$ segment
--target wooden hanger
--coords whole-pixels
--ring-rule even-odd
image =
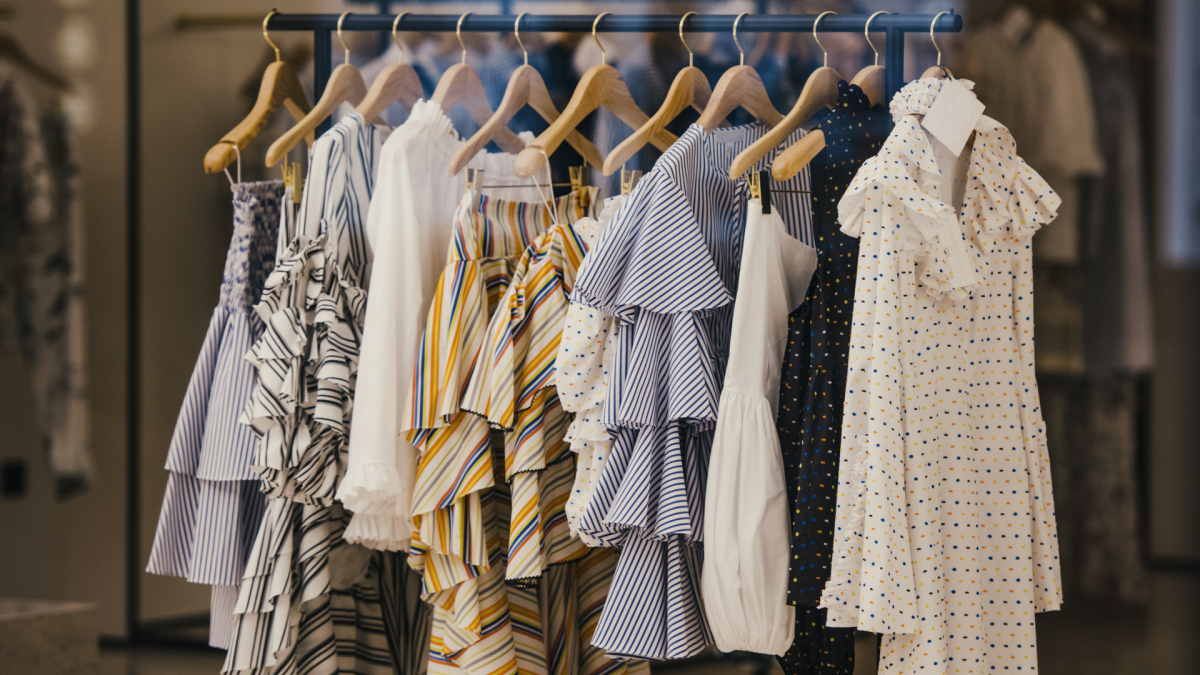
[[[514,35],[524,54],[524,63],[511,76],[503,98],[495,113],[453,156],[449,175],[454,176],[464,169],[473,157],[481,151],[500,129],[507,129],[507,125],[516,113],[527,105],[534,109],[542,118],[551,123],[558,119],[560,114],[553,102],[543,79],[536,69],[528,64],[528,54],[519,36],[519,23],[525,12],[517,17],[514,26]],[[603,160],[598,149],[579,132],[572,130],[565,139],[589,163],[599,168]]]
[[[703,72],[694,66],[693,54],[683,35],[684,22],[697,12],[687,12],[681,19],[679,26],[679,36],[689,54],[689,66],[681,70],[672,82],[663,105],[648,121],[612,150],[604,161],[603,171],[604,175],[611,175],[647,144],[674,119],[688,107],[692,107],[702,113],[712,95],[712,90]]]
[[[413,67],[403,62],[403,47],[397,35],[399,21],[409,12],[400,12],[394,21],[392,31],[392,38],[399,51],[398,61],[385,67],[376,77],[362,102],[357,106],[356,111],[365,119],[372,119],[378,116],[393,103],[399,102],[410,112],[417,102],[425,97],[419,76]]]
[[[219,173],[235,162],[243,149],[249,144],[268,123],[281,106],[285,107],[298,122],[311,110],[303,87],[295,71],[290,64],[282,60],[279,47],[269,38],[267,26],[271,16],[279,12],[272,10],[263,21],[263,37],[275,52],[276,61],[268,65],[264,73],[256,102],[247,116],[232,130],[222,137],[206,154],[204,160],[205,173]],[[311,146],[315,137],[310,132],[304,140]]]
[[[458,21],[456,33],[462,52],[461,62],[450,67],[442,76],[430,100],[438,104],[444,113],[461,104],[473,120],[482,127],[491,119],[494,113],[488,101],[486,91],[478,74],[472,67],[466,64],[467,51],[461,35],[462,22],[472,13],[468,12],[462,15]],[[494,130],[496,144],[506,152],[515,154],[524,148],[524,144],[518,136],[504,125]]]
[[[826,147],[824,133],[817,129],[783,151],[772,164],[772,175],[774,179],[782,181],[790,179],[798,173]],[[871,15],[866,22],[864,29],[864,35],[875,56],[874,65],[862,69],[854,78],[850,84],[860,87],[869,100],[871,106],[877,105],[885,99],[885,69],[877,64],[879,55],[869,37],[869,25],[875,17],[889,12],[880,11]]]
[[[943,78],[948,77],[953,79],[953,75],[951,71],[941,63],[942,57],[942,53],[938,45],[934,36],[934,27],[938,19],[941,15],[951,13],[947,11],[942,11],[935,16],[930,27],[930,38],[937,52],[937,64],[925,70],[921,76],[921,79],[930,78]]]
[[[813,72],[808,79],[794,107],[781,121],[759,139],[736,156],[729,169],[729,177],[736,180],[790,136],[822,108],[835,106],[838,98],[838,85],[842,78],[836,70],[828,67],[828,55],[816,34],[820,19],[827,14],[837,14],[828,10],[819,15],[813,24],[813,37],[824,54],[824,65]],[[824,147],[823,134],[818,130],[807,135],[799,143],[809,141],[810,137],[821,136],[814,141]]]
[[[536,173],[569,134],[588,115],[602,105],[633,129],[640,129],[650,119],[637,105],[616,68],[606,64],[606,53],[596,34],[596,29],[601,19],[611,12],[605,12],[597,16],[593,24],[592,36],[601,51],[602,63],[586,71],[561,116],[527,148],[520,153],[514,163],[514,171],[518,177],[528,177]],[[678,138],[665,130],[661,130],[651,138],[651,143],[660,150],[667,150]]]
[[[773,128],[784,118],[772,104],[760,77],[753,68],[744,64],[745,56],[736,35],[737,26],[741,18],[750,13],[741,13],[735,20],[733,27],[733,37],[740,53],[739,66],[733,67],[722,75],[697,123],[710,133],[737,107],[742,107],[752,114],[758,121]]]
[[[286,156],[301,140],[313,134],[317,126],[336,111],[342,103],[348,102],[357,107],[367,95],[367,87],[360,71],[349,62],[350,51],[342,36],[342,21],[352,13],[348,12],[341,15],[337,27],[337,33],[344,50],[345,62],[333,70],[322,97],[301,121],[273,143],[268,150],[266,157],[266,166],[273,166]],[[375,117],[369,119],[370,124],[383,124],[382,120]]]

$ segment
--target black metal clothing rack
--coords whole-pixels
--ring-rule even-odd
[[[127,204],[129,219],[127,233],[128,291],[127,406],[128,446],[126,476],[128,493],[126,527],[126,643],[168,641],[158,635],[160,630],[178,625],[178,620],[158,621],[155,630],[140,619],[140,582],[143,565],[140,544],[140,516],[141,336],[140,101],[140,39],[139,0],[125,0],[128,91]],[[824,15],[817,32],[863,32],[869,18],[872,31],[885,33],[886,92],[889,99],[903,86],[905,34],[962,31],[963,17],[949,12],[935,19],[936,14],[866,14]],[[273,14],[266,27],[271,31],[313,32],[315,99],[322,96],[333,67],[332,40],[340,16],[336,14]],[[609,15],[603,17],[595,28],[597,32],[677,33],[682,15]],[[737,30],[743,33],[811,32],[818,14],[755,14],[742,17]],[[525,14],[520,29],[527,32],[591,32],[596,15],[554,15]],[[398,25],[400,31],[455,32],[460,15],[407,14]],[[471,14],[462,21],[461,31],[510,33],[517,17],[508,13],[495,15]],[[391,32],[396,15],[382,14],[351,14],[343,20],[342,31]],[[688,32],[732,32],[736,15],[692,15],[685,24]],[[327,120],[317,131],[322,132],[331,124]],[[496,0],[507,8],[511,0]],[[373,0],[377,3],[391,4],[389,0]]]

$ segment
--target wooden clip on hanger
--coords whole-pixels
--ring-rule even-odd
[[[763,214],[771,214],[771,195],[772,191],[769,172],[765,170],[750,173],[747,177],[747,181],[750,192],[751,198],[759,200]]]
[[[501,129],[507,129],[508,122],[527,104],[549,123],[554,123],[560,115],[551,98],[543,78],[536,69],[528,64],[528,54],[519,36],[519,22],[526,13],[521,13],[514,22],[514,35],[524,54],[524,64],[516,69],[510,78],[503,99],[495,112],[479,130],[453,156],[450,167],[450,175],[457,175],[497,134]],[[565,139],[590,164],[599,168],[603,161],[598,149],[580,133],[572,129]]]
[[[930,26],[930,38],[937,52],[937,64],[925,70],[921,76],[921,79],[928,78],[948,78],[953,79],[953,74],[948,68],[942,65],[942,53],[936,41],[934,34],[934,28],[938,19],[941,15],[951,13],[947,11],[942,11],[935,16]]]
[[[735,109],[740,106],[748,111],[760,122],[772,128],[784,119],[771,102],[761,78],[753,68],[744,64],[745,56],[736,34],[739,20],[750,13],[743,13],[738,15],[733,24],[733,38],[740,54],[739,65],[725,72],[718,82],[709,101],[697,123],[710,133]]]
[[[593,24],[592,36],[601,51],[602,63],[585,72],[562,115],[527,148],[520,153],[514,163],[514,170],[517,176],[526,177],[534,175],[547,161],[547,157],[559,147],[570,131],[575,129],[584,118],[600,106],[606,107],[631,128],[640,129],[650,119],[637,105],[616,68],[606,64],[606,53],[596,34],[596,30],[602,18],[612,13],[606,12],[597,16]],[[650,141],[657,148],[664,151],[677,140],[676,136],[662,129]]]
[[[408,12],[400,12],[394,21],[392,29],[392,38],[399,51],[398,61],[385,67],[376,77],[362,102],[357,106],[356,111],[365,119],[372,119],[377,117],[393,103],[400,102],[406,110],[411,112],[418,101],[424,98],[424,92],[418,75],[413,67],[403,62],[404,49],[397,34],[399,23]]]
[[[684,24],[689,16],[697,14],[693,11],[685,14],[681,19],[679,26],[679,37],[689,55],[689,65],[678,73],[671,85],[662,106],[649,120],[613,149],[604,161],[603,173],[607,176],[613,173],[649,142],[685,109],[691,107],[702,113],[707,105],[712,95],[712,90],[703,72],[694,66],[693,54],[683,35]]]
[[[270,18],[279,12],[272,10],[263,21],[263,37],[275,52],[276,58],[265,70],[257,99],[249,114],[206,153],[204,160],[204,168],[207,173],[219,173],[235,162],[240,155],[240,150],[245,148],[266,125],[282,105],[299,122],[310,110],[307,97],[296,73],[292,66],[282,60],[279,47],[270,39],[267,27]],[[311,146],[314,140],[312,132],[303,138]]]
[[[630,171],[622,168],[620,177],[621,195],[627,196],[631,194],[633,190],[642,177],[643,172],[638,170]]]
[[[317,126],[328,117],[333,114],[342,103],[348,102],[357,107],[367,95],[367,87],[360,71],[349,62],[350,51],[343,38],[341,25],[350,12],[345,12],[339,19],[337,26],[337,35],[343,47],[345,61],[332,71],[329,81],[321,98],[307,115],[295,126],[274,142],[268,150],[266,157],[266,166],[273,166],[286,156],[302,139],[313,134]],[[369,124],[383,124],[382,120],[375,117],[367,119]]]
[[[782,181],[792,178],[817,156],[826,146],[823,132],[817,130],[787,148],[777,157],[772,166],[772,172],[774,179]],[[880,14],[888,14],[882,11],[871,14],[864,27],[864,35],[875,54],[874,65],[862,69],[850,83],[859,86],[867,97],[871,106],[877,105],[884,100],[884,79],[885,69],[878,65],[878,53],[869,37],[869,27],[872,20]]]
[[[485,126],[494,115],[481,80],[475,69],[466,64],[467,51],[461,35],[462,22],[472,13],[468,12],[462,15],[458,21],[456,33],[462,52],[461,62],[452,66],[443,74],[430,100],[438,104],[445,114],[460,103],[475,122],[481,126]],[[507,152],[516,154],[524,148],[524,144],[517,135],[505,126],[500,125],[494,128],[494,139],[499,147]]]
[[[735,157],[729,170],[729,177],[735,180],[749,170],[810,119],[822,108],[835,106],[838,98],[838,85],[842,78],[835,69],[828,67],[828,55],[816,34],[820,20],[827,14],[837,14],[826,10],[814,20],[813,37],[824,54],[824,65],[813,72],[808,79],[793,109],[773,128]],[[799,143],[807,142],[824,147],[823,135],[819,130],[805,136]]]

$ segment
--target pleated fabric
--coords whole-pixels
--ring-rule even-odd
[[[580,521],[580,531],[623,551],[594,642],[614,657],[659,659],[687,658],[714,641],[700,599],[699,582],[705,485],[720,391],[728,357],[732,313],[749,194],[746,182],[730,180],[725,173],[736,154],[762,136],[766,127],[755,124],[712,132],[693,124],[642,180],[601,236],[576,284],[570,299],[615,318],[620,325],[602,421],[613,435],[614,443]],[[780,185],[775,203],[789,235],[811,245],[812,237],[807,170]],[[804,137],[801,129],[787,139],[782,148]],[[775,152],[762,159],[756,170],[770,165]]]
[[[235,628],[223,672],[320,673],[392,673],[411,651],[423,649],[429,617],[425,606],[408,598],[407,568],[389,551],[375,551],[346,542],[343,535],[350,517],[333,498],[344,470],[371,258],[365,234],[365,218],[374,186],[377,158],[389,129],[368,124],[353,112],[318,139],[311,152],[309,176],[297,218],[282,221],[276,266],[255,309],[267,326],[261,338],[249,349],[245,359],[258,368],[259,384],[246,402],[241,420],[260,435],[253,464],[269,497],[234,608]],[[381,596],[394,603],[384,608]]]
[[[147,568],[149,573],[179,576],[191,582],[214,585],[209,644],[227,648],[232,619],[228,589],[239,584],[266,503],[251,467],[257,442],[252,431],[237,422],[241,409],[257,382],[256,369],[241,358],[263,331],[263,323],[252,310],[275,263],[275,246],[284,191],[282,180],[233,185],[234,227],[218,300],[178,418],[167,457],[168,483]]]
[[[789,315],[789,337],[782,364],[777,425],[790,509],[791,539],[788,602],[797,606],[793,644],[779,660],[787,675],[818,673],[849,675],[854,671],[854,629],[826,627],[826,611],[816,608],[829,573],[834,537],[833,528],[846,375],[858,256],[858,240],[839,231],[837,223],[837,205],[862,163],[877,153],[891,128],[891,119],[884,105],[873,106],[858,86],[840,81],[837,106],[816,127],[824,133],[826,147],[810,162],[816,245],[819,253],[816,274],[803,303]]]

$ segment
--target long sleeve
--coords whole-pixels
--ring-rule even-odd
[[[412,533],[410,506],[416,470],[417,451],[400,432],[400,410],[406,400],[427,311],[445,256],[451,232],[444,217],[438,217],[445,201],[453,208],[454,193],[439,188],[457,182],[441,176],[447,154],[439,143],[424,142],[403,127],[383,150],[377,191],[369,209],[367,228],[374,256],[358,378],[358,392],[351,429],[347,474],[339,489],[338,498],[355,514],[346,532],[347,540],[381,550],[407,550]],[[437,180],[431,180],[430,172],[438,172]]]

